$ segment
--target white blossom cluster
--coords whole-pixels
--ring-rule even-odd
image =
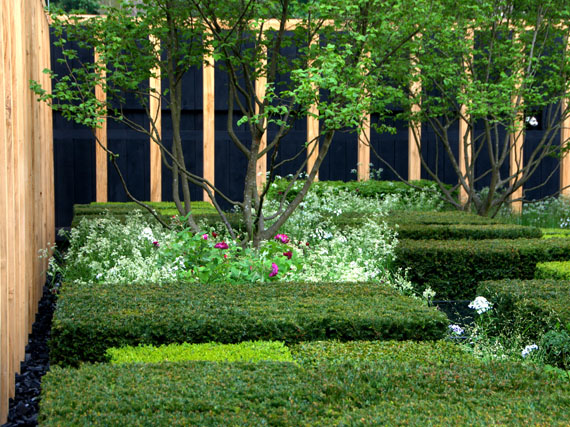
[[[468,307],[476,310],[478,314],[482,314],[488,311],[492,308],[492,305],[485,297],[479,296],[468,305]]]
[[[534,351],[538,350],[540,348],[535,344],[530,344],[532,345],[528,345],[522,350],[521,354],[523,358],[525,358],[531,353]]]

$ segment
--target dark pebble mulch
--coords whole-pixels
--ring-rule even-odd
[[[50,335],[51,325],[55,303],[55,297],[48,288],[44,285],[42,298],[39,302],[39,306],[26,349],[25,359],[21,364],[20,374],[16,374],[15,397],[10,402],[8,422],[1,427],[24,426],[38,426],[37,420],[41,387],[41,378],[49,369],[49,356],[47,343]]]

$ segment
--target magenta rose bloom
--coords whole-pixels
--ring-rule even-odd
[[[285,234],[279,234],[274,237],[275,239],[280,241],[285,244],[289,242],[289,237]]]
[[[273,263],[272,262],[271,271],[269,274],[269,277],[273,277],[277,275],[279,270],[277,264]]]
[[[208,234],[203,234],[202,237],[204,240],[208,240]]]
[[[222,241],[222,242],[215,244],[215,246],[213,247],[220,249],[228,249],[228,247],[227,243],[226,243]]]

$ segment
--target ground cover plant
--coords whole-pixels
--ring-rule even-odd
[[[378,342],[313,342],[293,346],[291,350],[297,363],[285,362],[231,363],[207,362],[187,362],[152,364],[85,365],[78,369],[53,367],[45,378],[40,419],[41,425],[81,424],[100,423],[110,425],[156,424],[165,425],[253,425],[422,424],[457,424],[461,425],[518,424],[556,425],[565,422],[570,416],[570,383],[533,365],[507,361],[482,362],[463,352],[452,343]]]

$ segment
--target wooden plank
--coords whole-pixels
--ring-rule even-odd
[[[211,52],[204,57],[203,70],[203,176],[211,185],[215,185],[215,92],[215,69],[214,58]],[[203,201],[211,201],[205,189],[203,192]],[[206,36],[207,39],[212,36]]]
[[[256,98],[263,103],[266,91],[267,78],[265,71],[267,64],[267,51],[265,47],[263,47],[262,54],[264,56],[261,61],[260,67],[262,71],[262,75],[257,78],[255,84]],[[267,164],[267,156],[266,154],[258,158],[256,165],[256,185],[259,192],[261,192],[266,182]],[[267,147],[267,132],[264,132],[261,138],[259,149],[260,152]],[[255,105],[255,114],[259,114],[260,109],[257,103]],[[261,127],[266,127],[266,121],[264,120]]]
[[[513,107],[518,108],[517,116],[514,122],[514,131],[509,134],[510,153],[509,154],[509,175],[516,175],[511,179],[510,184],[512,187],[519,179],[519,171],[523,168],[524,156],[523,158],[524,133],[525,127],[523,107],[524,100],[520,99],[518,92],[519,92],[521,82],[519,81],[515,86],[515,92],[512,96],[511,100]],[[511,210],[515,213],[522,213],[522,200],[518,201],[513,201],[523,197],[523,189],[521,185],[517,190],[512,193],[510,197],[511,201]],[[523,70],[512,70],[522,76]],[[518,34],[514,34],[514,38],[518,38]]]
[[[566,197],[570,197],[570,152],[565,152],[560,161],[560,194]],[[562,124],[560,139],[562,147],[568,147],[570,142],[570,116],[568,113],[569,104],[568,99],[562,99],[562,113],[565,117]]]
[[[7,142],[9,112],[6,108],[8,79],[6,58],[9,47],[5,41],[4,35],[9,17],[8,12],[4,9],[8,7],[7,2],[0,2],[0,22],[2,26],[0,30],[0,135],[0,424],[4,424],[7,420],[8,412],[9,386],[9,376],[8,372],[9,364],[8,333],[8,309],[7,292],[9,279],[8,274],[9,267],[8,250],[8,239],[9,227],[6,214],[8,209],[7,202],[8,198],[7,179]]]
[[[155,67],[150,71],[157,77],[151,77],[149,81],[150,90],[155,92],[150,94],[149,105],[151,128],[150,130],[153,134],[155,139],[161,141],[162,135],[161,95],[162,91],[161,86],[161,72],[160,67]],[[152,136],[150,139],[150,200],[158,202],[162,200],[162,167],[160,146],[154,142]],[[156,54],[160,56],[160,40],[151,35],[150,40],[154,47]]]
[[[471,166],[472,160],[472,136],[468,125],[470,118],[467,114],[465,105],[461,105],[461,116],[459,120],[459,136],[458,147],[459,167],[460,173],[464,176],[469,186],[469,176],[467,176],[467,168]],[[466,203],[468,199],[468,195],[466,190],[460,182],[459,193],[459,198],[462,204]],[[470,54],[468,59],[464,61],[463,66],[469,78],[471,74],[470,71],[469,64],[472,63],[472,54]],[[470,46],[473,46],[474,34],[473,29],[468,29],[466,36],[467,41],[470,42]]]
[[[307,119],[307,173],[310,174],[317,160],[319,151],[319,140],[320,132],[318,114],[319,116],[318,106],[314,104],[309,107]],[[320,40],[317,34],[310,44],[318,44]],[[313,181],[318,181],[319,177],[318,170]],[[315,92],[320,91],[318,87],[314,85],[313,88]]]
[[[108,169],[107,154],[104,148],[107,148],[107,121],[105,118],[100,128],[96,128],[95,132],[95,136],[99,143],[96,143],[96,155],[96,202],[108,202]],[[97,85],[95,89],[96,99],[101,102],[106,102],[106,93],[101,85]],[[102,59],[101,54],[95,49],[94,56],[95,63],[101,63]],[[104,80],[106,76],[106,72],[102,69],[101,74],[101,78]]]
[[[417,122],[410,122],[408,129],[408,179],[409,181],[421,179],[421,162],[420,158],[421,144],[421,138],[422,132],[421,127],[421,123]],[[410,89],[412,94],[417,94],[421,89],[421,82],[415,81]],[[414,104],[412,107],[412,112],[415,113],[419,112],[421,108],[420,104]]]
[[[367,115],[364,119],[362,132],[358,133],[358,149],[357,172],[357,177],[358,181],[365,181],[369,180],[370,176],[370,138],[371,134],[370,125],[370,115]]]

